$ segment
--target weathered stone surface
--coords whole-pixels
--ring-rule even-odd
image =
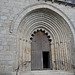
[[[62,55],[60,56],[63,57],[65,57],[65,60],[69,60],[71,58],[73,60],[73,64],[75,64],[75,7],[66,6],[62,4],[59,5],[58,3],[51,3],[50,1],[44,2],[44,0],[40,0],[38,3],[38,0],[0,0],[0,75],[16,75],[16,73],[12,73],[18,66],[19,65],[24,65],[23,67],[25,68],[24,71],[30,71],[31,69],[31,45],[29,44],[31,44],[29,37],[31,36],[27,36],[27,35],[31,33],[31,34],[33,33],[32,30],[28,31],[26,30],[28,29],[31,28],[32,23],[34,24],[36,21],[36,24],[39,19],[41,21],[44,21],[44,24],[43,22],[43,26],[45,26],[46,31],[47,29],[48,20],[46,24],[45,25],[46,18],[45,22],[44,19],[47,17],[45,15],[43,19],[44,20],[41,19],[41,20],[38,18],[34,19],[34,21],[35,22],[30,23],[31,22],[32,19],[36,17],[36,15],[38,15],[37,17],[39,16],[38,13],[40,12],[38,11],[35,13],[29,14],[28,16],[28,13],[32,13],[27,11],[31,11],[37,8],[37,7],[41,9],[43,4],[43,8],[49,8],[49,7],[54,11],[56,10],[57,12],[58,13],[62,12],[65,16],[65,17],[67,16],[68,17],[67,24],[68,22],[69,20],[71,23],[71,25],[67,27],[67,25],[66,26],[65,23],[62,19],[58,19],[61,20],[58,24],[58,22],[57,18],[58,16],[59,14],[58,15],[54,14],[56,17],[53,21],[56,25],[57,23],[58,26],[54,28],[53,33],[54,33],[55,28],[57,28],[55,32],[57,33],[55,34],[53,34],[53,36],[57,34],[57,35],[61,35],[53,38],[53,39],[56,38],[56,40],[52,41],[52,44],[53,46],[55,41],[55,46],[56,47],[52,47],[52,50],[54,50],[54,48],[57,50],[58,50],[58,53]],[[37,73],[32,73],[32,74],[30,73],[25,75],[43,75],[38,73],[40,72],[35,72]],[[70,75],[72,74],[64,73],[64,72],[60,74],[62,75]],[[33,28],[36,26],[37,26],[39,30],[39,25],[34,25],[32,28],[34,30]],[[65,38],[63,37],[61,39],[59,39],[61,36],[65,36],[65,33],[66,33],[66,36]],[[61,73],[59,71],[58,73],[54,73],[54,75],[57,75]],[[30,62],[28,63],[25,65],[24,66],[25,62],[26,61]],[[27,25],[25,30],[24,30],[25,26],[25,23],[27,23],[26,26]],[[58,25],[60,22],[63,21],[63,24],[61,23],[60,25]],[[49,72],[45,72],[49,75],[51,73]],[[71,28],[72,34],[69,29],[71,26]],[[62,43],[63,39],[62,41],[63,38],[66,40],[63,42]],[[74,53],[72,55],[68,53],[72,53],[70,52]],[[73,38],[72,39],[70,36],[72,36],[73,34]],[[66,43],[68,43],[68,48],[67,47]],[[65,26],[59,26],[62,24],[63,25],[64,25]],[[66,29],[67,33],[65,32],[65,27]],[[26,31],[22,34],[23,32],[20,31]],[[31,18],[29,20],[29,17],[33,17]],[[40,17],[42,16],[43,17],[42,13]],[[17,24],[20,25],[20,26],[17,26]],[[20,30],[16,29],[19,28],[20,28]],[[41,26],[42,24],[40,24],[40,28]],[[60,46],[60,50],[59,50],[59,46]],[[69,57],[68,59],[67,57],[68,55]],[[63,18],[62,14],[61,17]],[[52,16],[51,16],[52,18],[54,17]],[[52,23],[53,24],[51,21],[50,24]],[[29,26],[30,27],[29,28],[27,27]],[[66,48],[66,51],[65,49],[63,48]],[[61,49],[62,52],[60,52]],[[54,54],[54,53],[55,52],[51,53]],[[59,55],[55,56],[58,57],[58,56]],[[51,57],[54,58],[54,56]],[[52,12],[51,9],[50,11]],[[45,27],[41,28],[42,29]],[[70,33],[71,35],[69,36]],[[22,40],[25,39],[24,41]],[[51,74],[53,73],[52,71]],[[27,12],[27,16],[26,14]],[[25,17],[26,15],[26,19]],[[23,19],[23,23],[22,21]],[[31,24],[29,25],[29,24],[29,23]],[[63,27],[63,29],[61,28]],[[26,32],[27,34],[26,36]],[[70,37],[68,38],[66,37]],[[64,56],[63,55],[64,52]],[[27,9],[28,8],[30,9]],[[55,7],[55,10],[54,9]],[[65,18],[64,19],[65,21]],[[21,25],[20,24],[21,22]],[[10,33],[11,32],[13,33]],[[68,52],[67,50],[68,49]],[[66,54],[67,53],[67,56]],[[62,59],[63,61],[63,58]],[[54,59],[53,60],[54,62]],[[7,72],[9,73],[6,73]]]
[[[1,16],[2,21],[3,20],[6,20],[7,18],[7,16]]]
[[[19,75],[64,75],[62,74],[67,75],[73,75],[73,73],[64,72],[58,71],[47,71],[43,70],[45,71],[33,71],[31,72],[29,71],[25,73],[23,72],[24,73],[20,72],[19,71]]]

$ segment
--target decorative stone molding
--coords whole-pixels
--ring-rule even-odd
[[[18,14],[17,15],[13,20],[9,30],[10,30],[10,33],[16,33],[19,25],[20,23],[27,14],[36,9],[45,8],[49,9],[55,12],[61,16],[62,16],[62,17],[67,23],[71,30],[73,35],[73,39],[75,40],[74,38],[75,38],[74,34],[75,30],[74,32],[74,27],[71,21],[62,11],[55,7],[47,3],[37,3],[32,5],[31,5],[27,7],[24,9],[22,10],[24,11],[22,11]]]
[[[50,35],[50,42],[52,39],[52,43],[53,43],[51,47],[52,53],[52,61],[54,65],[53,64],[53,69],[62,70],[62,68],[60,68],[64,65],[62,65],[58,62],[62,60],[60,59],[63,59],[64,56],[64,61],[62,62],[66,61],[64,62],[70,62],[68,55],[70,54],[70,50],[68,54],[67,50],[68,52],[68,46],[67,42],[65,45],[63,42],[71,40],[73,41],[74,38],[73,33],[74,32],[72,24],[68,17],[62,12],[58,9],[55,7],[53,7],[53,6],[46,3],[36,3],[38,4],[34,5],[28,7],[21,12],[16,19],[13,25],[11,25],[11,29],[10,29],[12,33],[17,33],[17,34],[21,39],[18,41],[19,43],[17,47],[18,47],[18,62],[19,62],[18,64],[25,62],[24,61],[28,63],[26,65],[27,67],[25,69],[26,71],[31,69],[31,43],[30,38],[33,38],[34,34],[32,33],[36,33],[39,30],[41,30],[45,32],[45,35],[46,33],[49,37]],[[69,67],[64,66],[65,71],[66,70],[68,70],[71,68]],[[70,46],[69,48],[71,50],[72,50]],[[30,61],[28,62],[26,61]]]

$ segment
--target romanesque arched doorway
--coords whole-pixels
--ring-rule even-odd
[[[18,36],[17,34],[18,42],[18,47],[17,45],[18,49],[17,47],[18,57],[17,55],[18,59],[18,64],[21,64],[21,62],[23,67],[22,68],[27,71],[31,70],[32,68],[31,69],[32,63],[31,57],[32,53],[31,55],[32,48],[31,48],[32,46],[31,45],[32,41],[29,39],[33,36],[33,40],[35,36],[34,34],[34,37],[32,34],[36,31],[41,29],[46,31],[44,32],[49,34],[47,35],[51,35],[50,36],[52,40],[51,44],[52,58],[52,68],[55,70],[67,70],[71,69],[71,65],[69,64],[68,63],[68,62],[71,63],[71,58],[70,60],[72,47],[73,41],[72,43],[73,39],[73,36],[70,28],[68,24],[64,18],[63,19],[62,15],[58,14],[58,12],[54,12],[51,8],[45,8],[41,7],[43,8],[38,9],[40,8],[31,11],[24,16],[20,22],[20,24],[18,26]],[[42,68],[39,69],[44,69],[43,65],[42,67],[41,65]],[[47,56],[49,53],[50,52],[47,52]],[[42,57],[44,54],[44,52],[41,53],[43,54]],[[51,67],[46,68],[49,69],[47,68],[51,69]],[[22,15],[24,15],[23,13]],[[37,67],[36,69],[38,69]]]
[[[31,69],[33,70],[37,70],[48,69],[52,69],[52,64],[51,51],[51,43],[50,45],[51,41],[49,38],[51,36],[48,36],[47,32],[45,35],[44,31],[38,30],[37,32],[33,34],[33,37],[31,45]]]

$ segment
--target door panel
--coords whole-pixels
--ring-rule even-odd
[[[32,63],[31,62],[32,67],[31,65],[32,70],[39,70],[43,67],[41,66],[42,64],[43,63],[39,62],[41,60],[41,56],[40,52],[34,51],[36,52],[32,52],[32,57],[31,55]]]
[[[50,42],[48,40],[47,36],[44,32],[40,31],[39,31],[35,34],[34,35],[32,40],[31,49],[31,69],[34,70],[42,70],[43,68],[43,53],[42,55],[43,51],[45,51],[49,52],[49,56],[51,55],[50,50]],[[52,57],[50,57],[50,58],[51,58]],[[49,59],[49,58],[48,57],[48,59]],[[50,61],[51,61],[51,60],[50,59]],[[48,63],[49,63],[49,62],[48,61]]]

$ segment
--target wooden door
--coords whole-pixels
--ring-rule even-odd
[[[51,47],[50,47],[50,41],[48,39],[47,35],[43,32],[42,31],[37,31],[37,33],[35,33],[32,40],[32,43],[31,43],[31,68],[32,70],[41,70],[44,69],[45,67],[44,67],[44,61],[43,60],[46,60],[44,59],[46,57],[43,55],[43,52],[46,52],[45,54],[50,54],[48,55],[48,58],[47,58],[48,60],[47,63],[45,62],[47,64],[46,66],[49,66],[45,68],[48,69],[50,68],[50,64],[52,63],[50,61],[53,61],[51,59],[49,60],[49,58],[51,58],[51,50],[50,49]],[[47,64],[47,63],[49,63]],[[48,65],[49,64],[49,65]]]

